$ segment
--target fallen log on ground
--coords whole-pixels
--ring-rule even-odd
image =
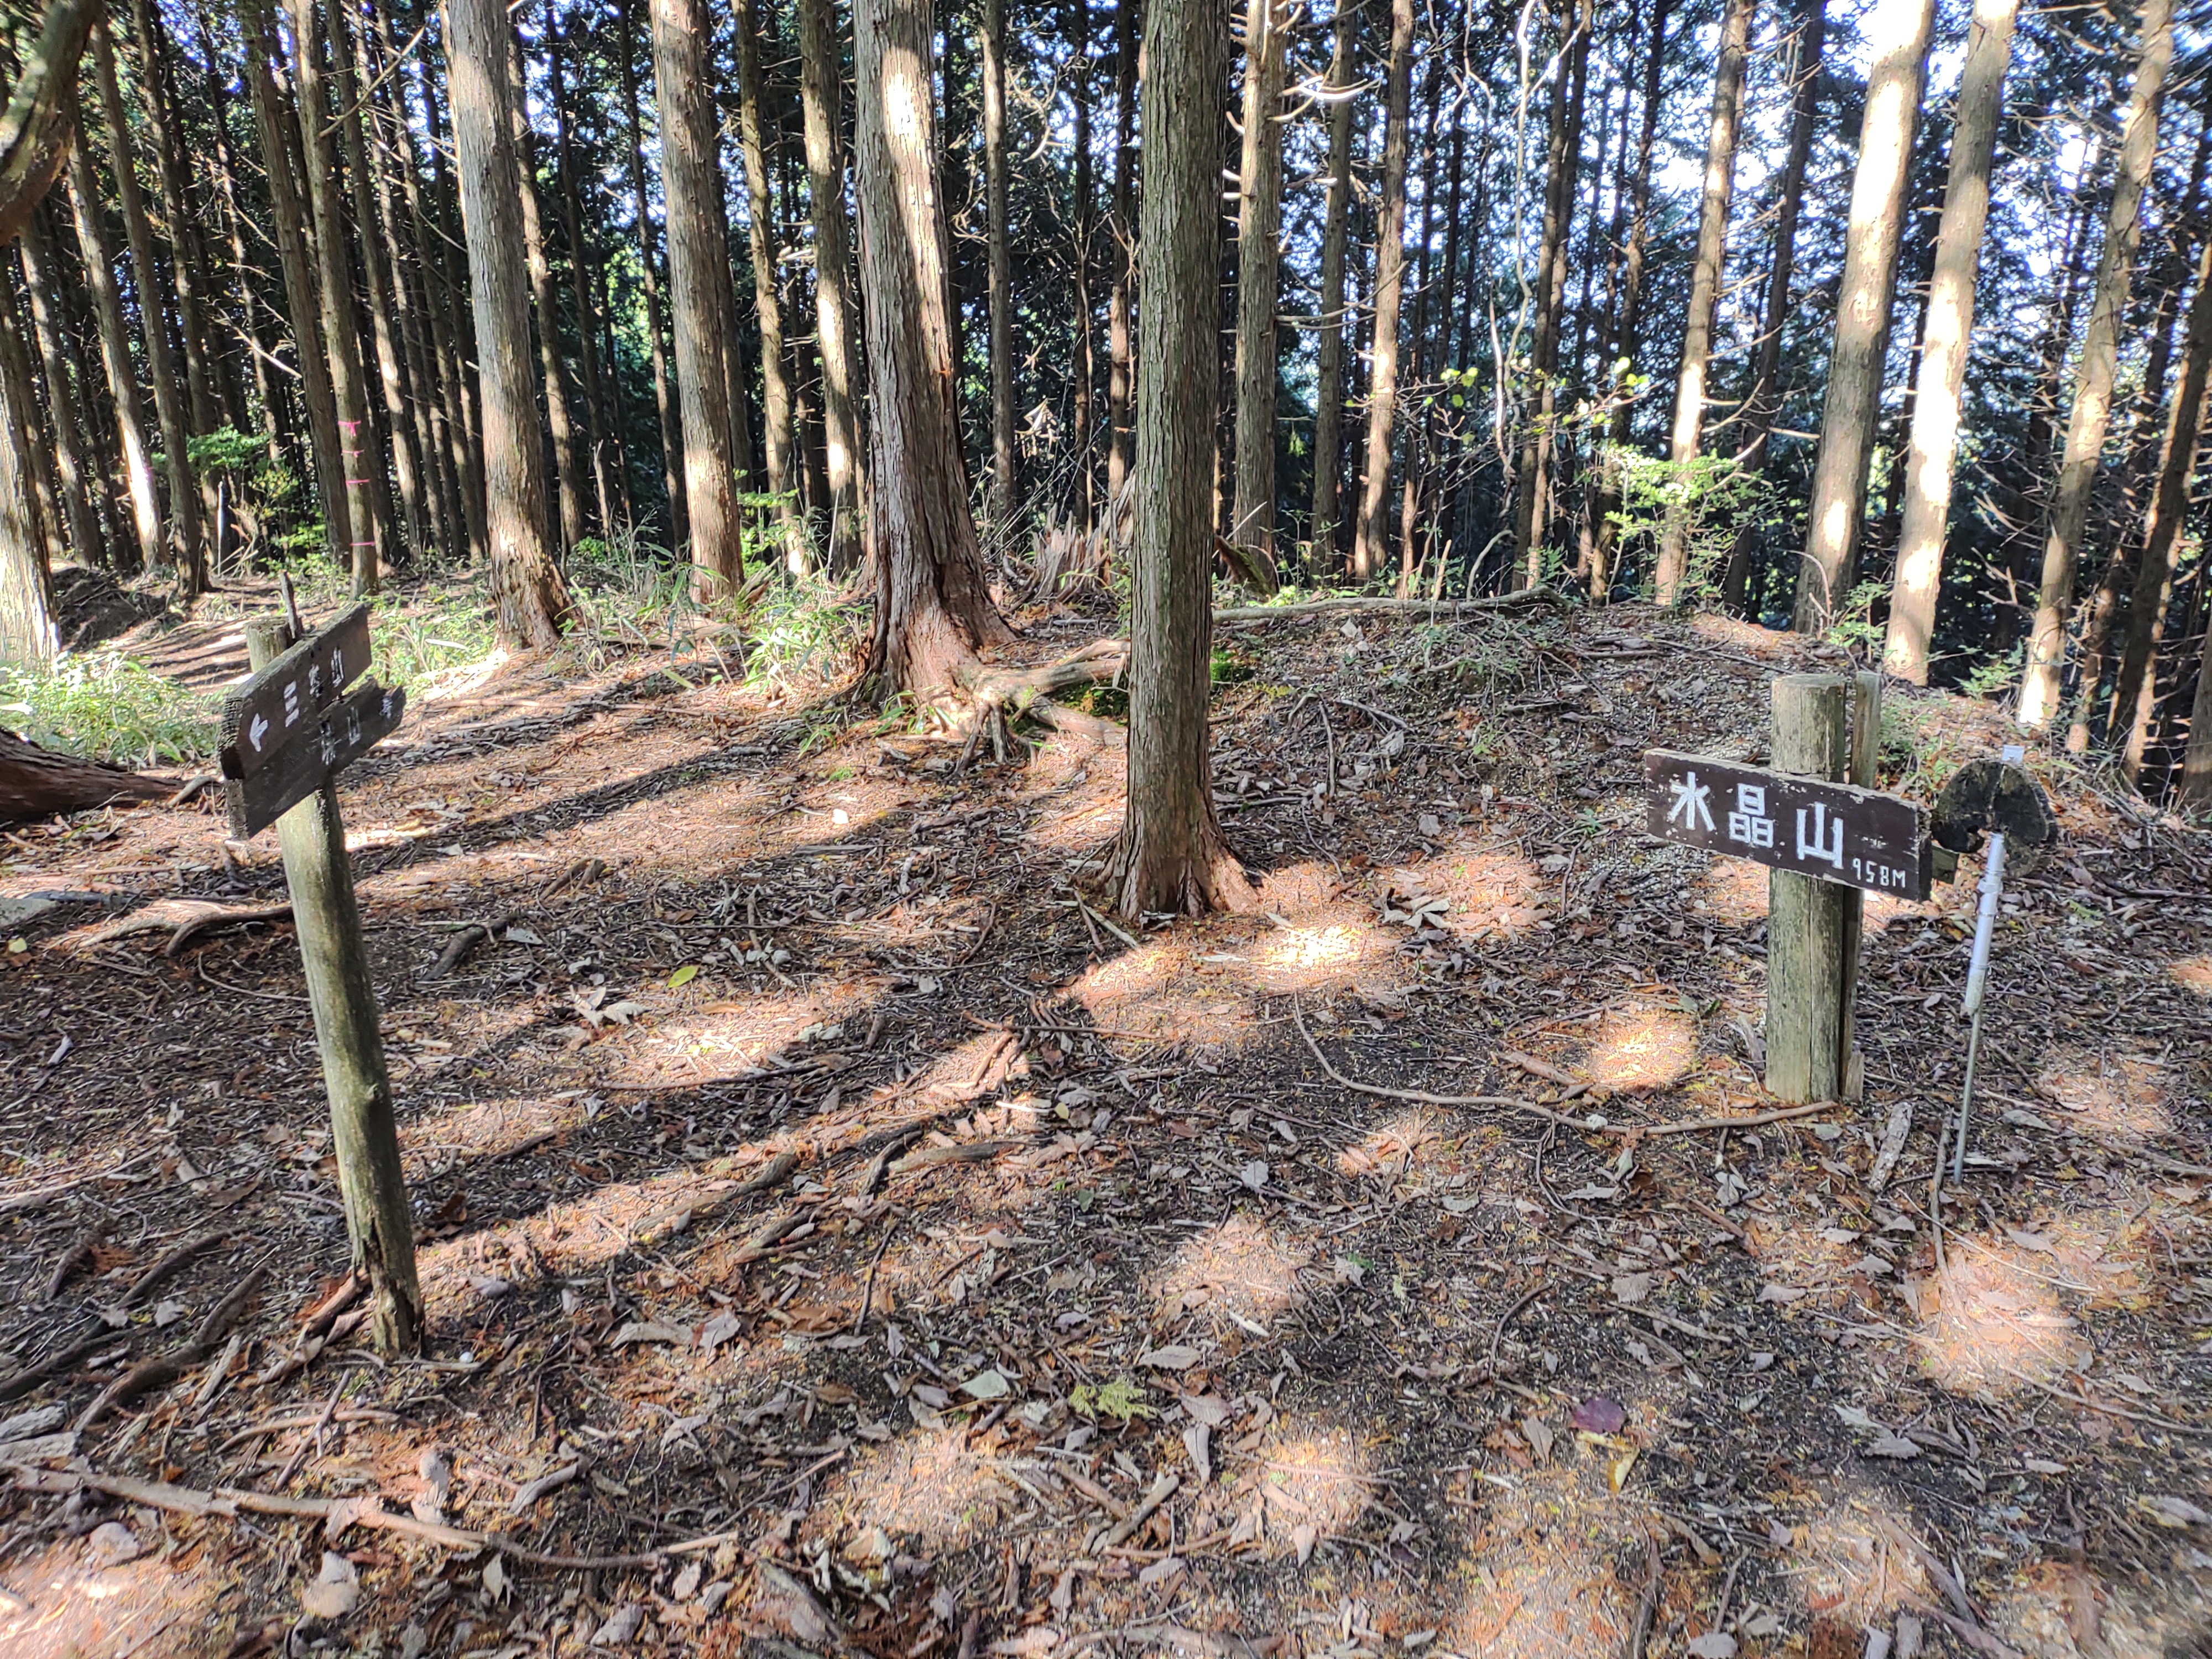
[[[0,823],[16,822],[63,812],[88,810],[114,803],[168,799],[178,789],[174,782],[145,776],[100,763],[49,750],[8,732],[0,732]]]

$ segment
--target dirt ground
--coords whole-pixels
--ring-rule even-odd
[[[1925,903],[1869,900],[1860,1009],[1866,1102],[1747,1128],[1664,1133],[1685,1120],[1759,1115],[1765,875],[1644,836],[1639,755],[1652,745],[1761,759],[1770,678],[1840,661],[1747,626],[1620,608],[1443,620],[1335,614],[1223,627],[1214,765],[1224,822],[1257,880],[1247,912],[1122,932],[1093,912],[1081,872],[1120,822],[1121,751],[1037,732],[1035,752],[975,763],[827,696],[764,696],[724,682],[710,655],[630,655],[601,672],[519,660],[448,684],[343,787],[396,1093],[430,1327],[423,1358],[386,1364],[330,1303],[348,1254],[298,949],[288,924],[124,933],[179,898],[281,903],[273,835],[233,852],[213,807],[120,809],[0,832],[0,1651],[10,1656],[726,1654],[1297,1656],[2174,1656],[2212,1654],[2212,842],[2039,755],[2063,839],[2014,875],[1998,936],[1972,1156],[1932,1226],[1929,1181],[1966,1054],[1957,1014],[1979,861]],[[2005,736],[1990,708],[1892,688],[1883,781],[1918,800]],[[1013,659],[1040,661],[1092,640],[1111,617],[1029,615]],[[137,1361],[184,1352],[182,1375],[76,1426]],[[258,1269],[243,1318],[203,1354],[193,1334]],[[1901,1158],[1873,1182],[1884,1132],[1909,1109]],[[126,1502],[80,1476],[169,1483]],[[328,1516],[272,1513],[298,1498],[355,1500]],[[440,1524],[513,1540],[482,1552]]]

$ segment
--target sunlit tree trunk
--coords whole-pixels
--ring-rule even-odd
[[[2019,0],[1977,0],[1957,101],[1948,177],[1930,284],[1924,340],[1905,468],[1905,494],[1883,668],[1917,684],[1925,685],[1953,484],[1964,376],[1970,353],[1980,253],[1989,202],[1990,174]]]
[[[830,506],[828,557],[832,570],[846,569],[858,558],[858,483],[860,456],[848,276],[850,262],[841,109],[842,77],[833,0],[799,0],[800,85],[811,212],[814,235],[816,313],[820,360],[827,483]]]
[[[2174,49],[2172,0],[2144,0],[2139,14],[2142,45],[2126,117],[2095,289],[2084,332],[2065,444],[2046,527],[2041,579],[2016,719],[2028,731],[2043,731],[2058,711],[2076,564],[2108,425],[2118,351],[2118,335],[2131,285],[2133,262],[2142,232],[2141,203],[2154,163],[2160,101]]]
[[[1127,477],[1133,453],[1133,400],[1134,372],[1131,329],[1136,277],[1134,196],[1138,20],[1138,0],[1115,0],[1116,139],[1109,229],[1114,248],[1114,276],[1109,302],[1108,447],[1107,496],[1110,538],[1117,544],[1126,543],[1129,533],[1125,500]]]
[[[1154,0],[1146,20],[1143,135],[1146,175],[1139,239],[1144,302],[1140,310],[1127,812],[1109,874],[1119,912],[1133,925],[1145,913],[1241,906],[1245,880],[1224,842],[1212,799],[1207,722],[1211,652],[1212,499],[1218,391],[1216,374],[1219,312],[1221,116],[1227,92],[1227,19],[1222,0]]]
[[[586,535],[583,471],[572,422],[565,367],[562,359],[557,290],[547,252],[538,191],[534,137],[526,117],[526,89],[518,41],[510,15],[507,49],[507,102],[527,271],[538,321],[536,334],[544,394],[545,428],[551,440],[557,493],[558,555],[565,556]]]
[[[690,538],[683,479],[683,439],[669,371],[665,338],[666,315],[660,289],[660,255],[654,244],[647,189],[642,131],[636,88],[631,0],[622,0],[617,55],[627,131],[626,159],[637,218],[638,254],[656,407],[663,451],[664,486],[669,506],[669,533],[673,547],[684,547]]]
[[[740,518],[726,359],[732,328],[730,270],[717,151],[717,125],[708,66],[710,25],[700,0],[652,0],[651,9],[678,391],[683,428],[684,484],[695,586],[708,598],[743,580]]]
[[[2127,632],[2107,729],[2115,733],[2125,729],[2122,769],[2131,782],[2140,777],[2155,709],[2156,663],[2180,552],[2197,454],[2205,438],[2208,377],[2212,377],[2212,240],[2209,240],[2199,262],[2179,376],[2174,387],[2154,494],[2146,515]]]
[[[568,289],[576,328],[586,422],[585,447],[602,537],[611,537],[617,523],[617,491],[611,479],[611,467],[619,464],[619,413],[611,407],[607,377],[603,377],[597,342],[599,325],[592,297],[592,256],[584,232],[575,161],[571,139],[573,124],[562,59],[564,45],[552,0],[547,0],[547,57],[551,103],[556,122],[556,161],[568,264]]]
[[[1338,0],[1334,26],[1334,48],[1327,83],[1331,95],[1328,117],[1327,195],[1320,278],[1311,546],[1316,576],[1334,571],[1340,523],[1343,422],[1345,404],[1345,295],[1352,192],[1351,162],[1355,82],[1352,53],[1357,11],[1348,0]]]
[[[929,0],[856,0],[855,179],[860,207],[860,267],[871,384],[872,531],[878,574],[872,665],[885,688],[936,701],[952,690],[981,648],[1008,636],[994,608],[969,506],[956,408],[929,69],[933,28]]]
[[[448,0],[448,82],[453,112],[454,149],[467,239],[483,423],[492,592],[501,641],[514,647],[548,647],[556,644],[570,609],[568,597],[548,538],[542,427],[530,354],[530,301],[521,211],[522,184],[508,101],[512,27],[501,0]]]
[[[1614,362],[1632,363],[1638,349],[1644,295],[1644,274],[1649,239],[1650,172],[1657,123],[1663,99],[1668,24],[1674,0],[1655,0],[1642,93],[1641,126],[1627,190],[1631,204],[1616,327],[1611,350]],[[1616,573],[1619,532],[1615,519],[1620,503],[1617,461],[1601,453],[1598,462],[1599,483],[1589,508],[1595,528],[1590,574],[1590,595],[1601,601],[1609,595]],[[1606,385],[1616,401],[1604,441],[1607,449],[1618,454],[1629,442],[1632,409],[1608,365]]]
[[[1808,512],[1808,541],[1798,574],[1794,625],[1800,632],[1822,633],[1835,618],[1852,585],[1881,399],[1911,155],[1923,91],[1935,0],[1879,0],[1862,23],[1870,63],[1818,453]]]
[[[1826,0],[1808,0],[1796,31],[1790,71],[1794,86],[1789,143],[1776,204],[1774,230],[1761,313],[1761,331],[1753,377],[1743,410],[1744,435],[1736,459],[1752,476],[1763,476],[1770,462],[1771,433],[1778,413],[1783,341],[1790,319],[1796,235],[1817,118],[1819,85],[1825,42]],[[1741,611],[1745,606],[1751,556],[1759,530],[1747,523],[1736,535],[1722,584],[1722,603],[1728,611]]]
[[[1012,267],[1008,224],[1009,186],[1006,149],[1005,0],[983,0],[981,61],[986,180],[986,225],[989,310],[992,455],[992,515],[1002,534],[1012,523],[1018,497],[1013,363]]]
[[[161,562],[161,541],[160,509],[116,272],[117,267],[105,225],[88,144],[72,143],[67,165],[68,188],[107,380],[136,539],[136,568],[151,569]],[[118,562],[127,571],[133,565]]]
[[[1274,530],[1278,362],[1276,322],[1280,259],[1283,132],[1280,117],[1290,17],[1278,0],[1250,0],[1247,9],[1242,152],[1238,175],[1237,310],[1236,340],[1235,490],[1230,539],[1272,556]]]
[[[1406,208],[1413,21],[1413,0],[1393,0],[1390,44],[1386,71],[1386,125],[1376,228],[1376,283],[1364,469],[1351,571],[1356,581],[1371,580],[1387,558],[1391,446],[1397,398],[1398,337],[1405,270],[1403,240]]]
[[[1071,260],[1074,324],[1071,349],[1073,385],[1071,448],[1077,471],[1072,505],[1078,531],[1087,533],[1095,523],[1093,445],[1095,362],[1094,316],[1091,283],[1094,256],[1091,80],[1089,49],[1091,17],[1089,0],[1069,0],[1069,33],[1074,74],[1075,125]]]
[[[1528,404],[1515,485],[1514,544],[1521,586],[1534,586],[1542,580],[1543,550],[1547,538],[1552,428],[1556,410],[1556,379],[1571,216],[1578,163],[1593,7],[1589,0],[1581,0],[1565,47],[1561,71],[1554,95],[1547,141],[1544,210],[1533,285],[1536,306],[1531,336]]]
[[[733,0],[741,102],[739,137],[748,191],[750,247],[763,373],[763,449],[769,491],[776,497],[787,540],[787,558],[797,558],[801,538],[792,394],[787,377],[782,324],[776,282],[776,252],[770,188],[768,116],[763,106],[764,83],[759,56],[757,0]]]
[[[319,276],[323,342],[327,349],[346,499],[347,550],[356,595],[374,593],[380,583],[381,538],[372,471],[382,465],[370,449],[373,436],[364,386],[343,213],[331,136],[333,111],[325,90],[321,42],[316,31],[314,0],[288,0],[295,46],[301,150]]]
[[[5,354],[5,373],[0,373],[0,664],[34,666],[47,662],[58,648],[52,604],[48,553],[34,510],[33,445],[39,441],[39,410],[30,394],[27,363],[10,300],[0,308],[0,354]]]
[[[1678,472],[1686,473],[1699,454],[1716,314],[1724,268],[1748,38],[1753,0],[1729,0],[1723,21],[1707,147],[1698,239],[1692,264],[1682,358],[1678,374],[1669,455]],[[1681,604],[1689,568],[1690,502],[1671,501],[1662,527],[1655,580],[1656,600],[1664,607]],[[1677,478],[1677,489],[1687,489],[1686,479]]]

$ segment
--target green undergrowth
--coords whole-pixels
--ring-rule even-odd
[[[45,748],[135,768],[182,764],[212,754],[217,741],[220,700],[213,695],[193,692],[117,651],[65,654],[45,667],[0,666],[0,726],[20,732],[27,739]]]

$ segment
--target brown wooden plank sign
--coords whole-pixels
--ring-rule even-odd
[[[221,754],[232,837],[244,840],[266,829],[330,778],[397,728],[404,713],[405,692],[367,681],[348,695],[345,688],[368,668],[371,654],[368,606],[360,604],[285,652],[229,694],[225,703]]]
[[[1771,771],[1667,750],[1652,750],[1644,754],[1648,832],[1655,836],[1830,883],[1910,899],[1926,898],[1930,879],[1930,852],[1920,809],[1901,798],[1849,785]]]

